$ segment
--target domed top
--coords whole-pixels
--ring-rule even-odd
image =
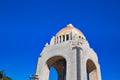
[[[60,35],[66,33],[73,32],[71,31],[75,32],[82,37],[85,38],[85,37],[81,31],[73,26],[72,24],[68,24],[67,27],[64,28],[59,31],[56,35]]]

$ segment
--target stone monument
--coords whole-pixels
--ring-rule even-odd
[[[70,24],[66,27],[62,29],[54,36],[52,38],[49,45],[48,42],[43,49],[38,59],[37,67],[36,70],[36,74],[34,74],[38,77],[35,79],[40,80],[47,80],[49,79],[50,67],[52,66],[57,70],[58,74],[58,80],[101,80],[101,77],[100,66],[98,62],[98,58],[96,53],[95,52],[92,48],[90,48],[89,44],[82,32],[76,28],[71,24]]]

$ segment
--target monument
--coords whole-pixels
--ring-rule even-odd
[[[89,44],[82,32],[76,28],[71,24],[69,24],[64,28],[59,31],[55,36],[53,36],[50,42],[50,44],[47,43],[43,49],[38,59],[38,60],[35,77],[36,80],[47,80],[49,79],[50,67],[52,66],[57,70],[58,74],[58,80],[101,80],[101,76],[100,67],[98,60],[97,54],[95,52],[92,48],[90,48]]]

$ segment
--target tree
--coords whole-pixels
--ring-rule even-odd
[[[0,79],[3,77],[4,71],[2,71],[4,70],[0,71]]]
[[[0,73],[0,80],[11,80],[13,79],[5,75],[4,70],[1,70]]]

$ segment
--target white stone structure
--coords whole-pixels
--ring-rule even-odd
[[[53,37],[52,38],[50,42],[50,46],[49,44],[46,44],[40,55],[39,59],[38,57],[38,62],[36,70],[36,74],[39,79],[37,80],[48,80],[49,78],[49,70],[52,65],[57,71],[58,73],[58,80],[101,80],[101,76],[100,67],[98,61],[97,55],[96,54],[92,48],[90,48],[89,44],[86,39],[82,32],[74,27],[72,24],[70,24],[66,27],[62,29]]]

